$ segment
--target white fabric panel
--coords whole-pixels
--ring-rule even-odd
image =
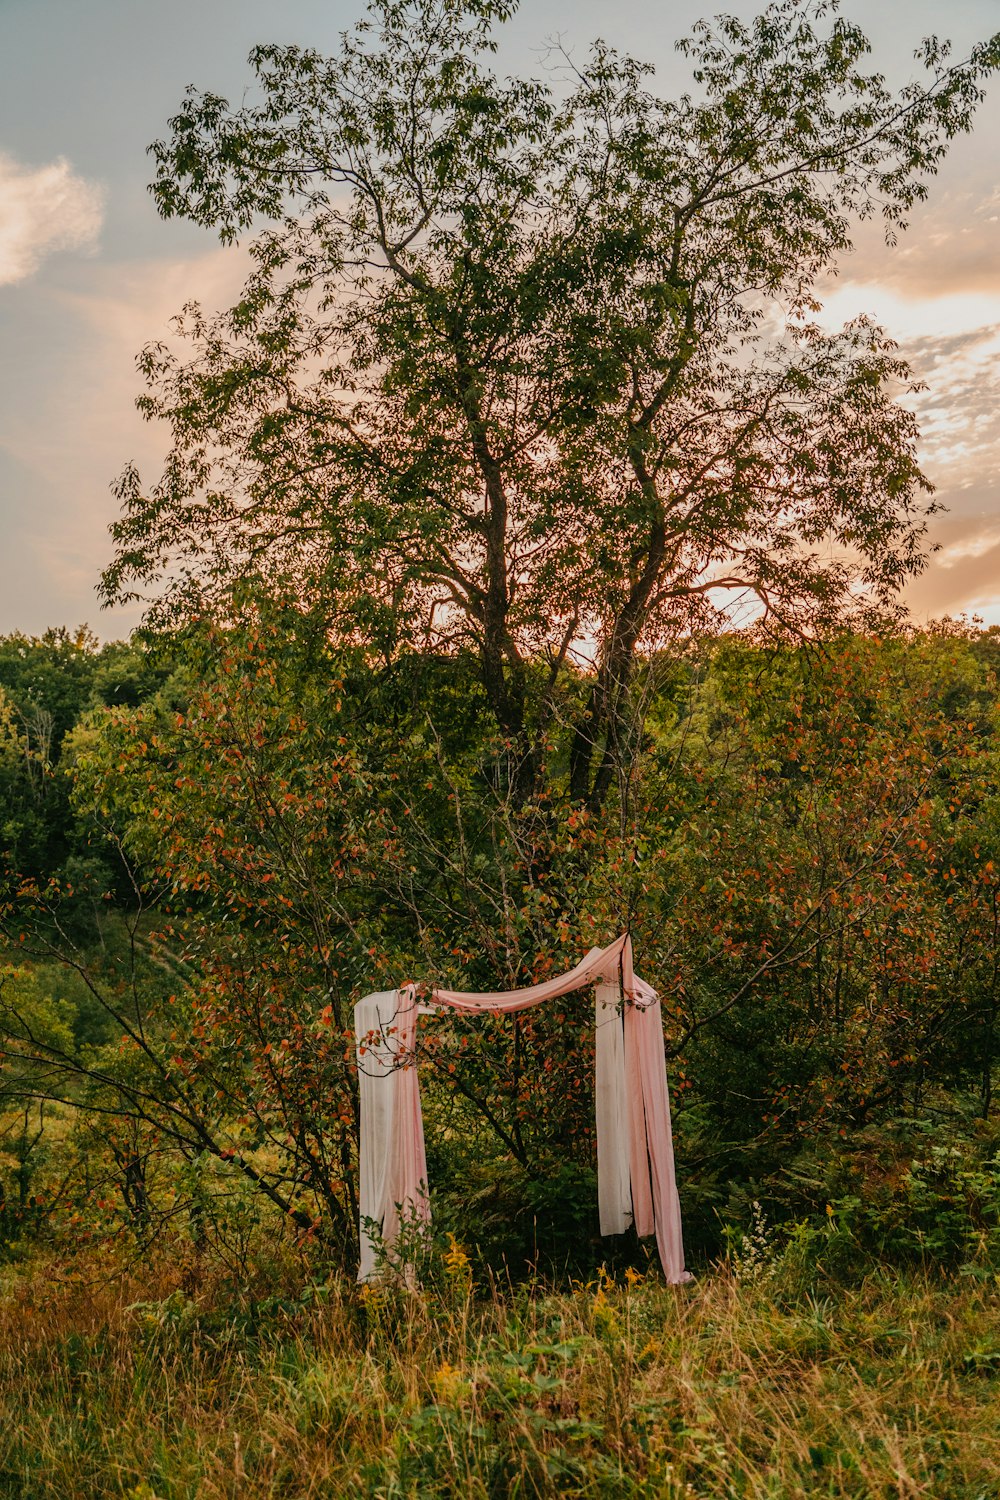
[[[382,1227],[388,1203],[390,1166],[394,1133],[395,1102],[399,1072],[395,1067],[392,1039],[384,1034],[394,1025],[399,1003],[398,990],[369,994],[357,1003],[354,1010],[357,1045],[360,1107],[360,1164],[359,1218],[361,1256],[358,1281],[369,1280],[375,1269],[375,1250],[364,1221],[369,1218]]]
[[[600,980],[595,987],[595,1093],[600,1233],[604,1235],[623,1233],[632,1223],[629,1154],[629,1131],[627,1107],[621,985],[617,976]]]

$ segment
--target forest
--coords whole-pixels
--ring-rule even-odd
[[[896,93],[865,67],[866,37],[826,2],[775,0],[752,25],[722,16],[683,42],[696,93],[657,99],[645,67],[600,43],[557,84],[498,77],[488,66],[503,0],[378,0],[336,55],[261,45],[242,106],[190,89],[154,153],[156,208],[248,246],[250,273],[238,302],[220,314],[185,306],[170,337],[139,354],[140,409],[171,442],[158,479],[123,468],[102,600],[144,603],[144,622],[126,642],[64,627],[0,641],[0,1496],[77,1496],[927,1496],[983,1500],[998,1493],[1000,1361],[1000,628],[948,619],[917,627],[898,600],[925,562],[932,489],[919,464],[912,375],[889,335],[867,318],[831,333],[815,322],[819,282],[872,214],[895,237],[1000,62],[1000,37],[958,63],[936,39],[922,45],[924,80]],[[689,1284],[666,1287],[649,1239],[598,1234],[592,990],[516,1015],[424,1017],[419,1063],[434,1227],[379,1245],[379,1275],[359,1286],[359,1091],[354,1002],[411,980],[485,992],[542,982],[623,932],[660,999]]]

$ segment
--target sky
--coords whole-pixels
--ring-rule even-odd
[[[163,134],[189,83],[238,101],[250,77],[246,53],[259,41],[296,42],[334,53],[340,32],[361,17],[365,0],[0,0],[0,633],[88,623],[103,638],[123,636],[139,621],[139,608],[101,610],[94,587],[112,549],[107,529],[117,513],[112,481],[131,460],[151,482],[166,451],[166,433],[141,421],[133,406],[141,387],[134,360],[143,344],[169,335],[169,319],[190,299],[212,308],[226,306],[238,289],[243,257],[190,224],[160,221],[148,193],[150,142]],[[905,596],[917,619],[963,614],[1000,622],[1000,79],[980,110],[974,135],[958,140],[898,247],[888,250],[877,232],[866,234],[825,290],[824,321],[834,326],[863,310],[876,316],[898,341],[929,389],[915,400],[922,427],[921,458],[947,512],[931,522],[937,552]],[[681,91],[688,73],[673,45],[700,16],[724,9],[749,18],[760,8],[757,0],[531,0],[502,33],[499,71],[538,73],[552,39],[582,53],[596,35],[654,64],[661,93]],[[873,63],[898,85],[917,74],[912,52],[922,36],[935,32],[952,37],[957,57],[1000,28],[1000,0],[844,0],[843,14],[860,21],[873,41]]]

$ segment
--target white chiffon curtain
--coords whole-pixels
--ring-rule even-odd
[[[498,993],[475,993],[433,989],[430,1006],[418,1003],[415,986],[367,995],[355,1007],[361,1114],[359,1207],[361,1239],[360,1281],[368,1280],[376,1270],[375,1248],[367,1228],[373,1222],[388,1247],[398,1239],[401,1214],[419,1224],[430,1221],[416,1051],[418,1016],[444,1006],[463,1012],[516,1012],[590,985],[595,987],[595,1095],[600,1233],[619,1234],[633,1224],[639,1236],[656,1235],[659,1256],[668,1283],[686,1282],[679,1201],[676,1186],[661,1014],[657,993],[633,973],[631,941],[627,934],[606,948],[593,948],[572,971],[530,988]]]

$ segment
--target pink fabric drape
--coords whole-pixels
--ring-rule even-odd
[[[668,1282],[681,1282],[691,1279],[685,1269],[680,1205],[677,1189],[660,1003],[656,992],[641,979],[635,978],[635,1004],[625,1009],[625,1056],[629,1098],[641,1098],[644,1132],[635,1127],[631,1131],[631,1162],[633,1209],[637,1232],[641,1235],[655,1230],[660,1261]],[[636,1210],[636,1175],[643,1185],[644,1218]],[[648,1212],[646,1193],[651,1191],[652,1211]]]
[[[430,1221],[430,1209],[427,1193],[427,1171],[416,1059],[416,1027],[418,1011],[415,988],[409,985],[398,993],[400,1002],[396,1020],[396,1049],[401,1064],[397,1069],[392,1139],[387,1177],[387,1198],[382,1228],[383,1239],[391,1245],[399,1235],[401,1212],[411,1214],[424,1223]]]
[[[668,1282],[679,1283],[691,1279],[684,1266],[680,1208],[676,1187],[661,1015],[657,993],[633,973],[631,938],[626,934],[604,949],[594,947],[573,970],[531,987],[506,992],[480,993],[434,989],[431,1002],[467,1013],[504,1013],[524,1010],[597,982],[602,988],[605,1020],[598,1020],[598,1084],[614,1088],[618,1106],[597,1110],[599,1175],[611,1164],[617,1179],[621,1174],[619,1142],[615,1138],[620,1114],[627,1115],[627,1152],[633,1222],[639,1236],[656,1235],[661,1264]],[[415,1054],[418,1005],[412,985],[399,992],[392,1030],[396,1065],[381,1083],[396,1090],[393,1108],[385,1116],[392,1121],[381,1177],[366,1153],[366,1140],[362,1139],[362,1199],[366,1180],[384,1182],[385,1196],[370,1217],[382,1210],[382,1237],[390,1245],[399,1232],[400,1210],[415,1212],[421,1221],[429,1221],[424,1142]],[[602,1222],[607,1218],[614,1233],[624,1225],[614,1203],[623,1186],[617,1181],[601,1188]],[[608,986],[616,981],[624,998],[621,1014],[607,1003]],[[371,1074],[362,1073],[362,1130],[364,1135],[366,1090],[372,1089]],[[624,1026],[624,1046],[609,1033],[602,1037],[601,1026]],[[369,997],[357,1007],[360,1046],[362,1017],[370,1016]],[[361,1276],[368,1274],[363,1254]]]
[[[432,1001],[465,1012],[489,1011],[494,1012],[513,1012],[532,1007],[581,988],[606,974],[616,972],[626,948],[629,954],[628,967],[631,977],[631,938],[627,934],[605,948],[593,947],[574,969],[534,986],[502,992],[464,992],[438,988],[432,990]]]
[[[419,1009],[413,985],[398,990],[367,995],[355,1007],[361,1134],[359,1200],[360,1260],[359,1280],[367,1280],[377,1272],[377,1238],[391,1246],[399,1236],[401,1211],[426,1223],[430,1216],[426,1190],[426,1169],[416,1059],[416,1021]],[[375,1239],[369,1229],[372,1223],[376,1226]]]

